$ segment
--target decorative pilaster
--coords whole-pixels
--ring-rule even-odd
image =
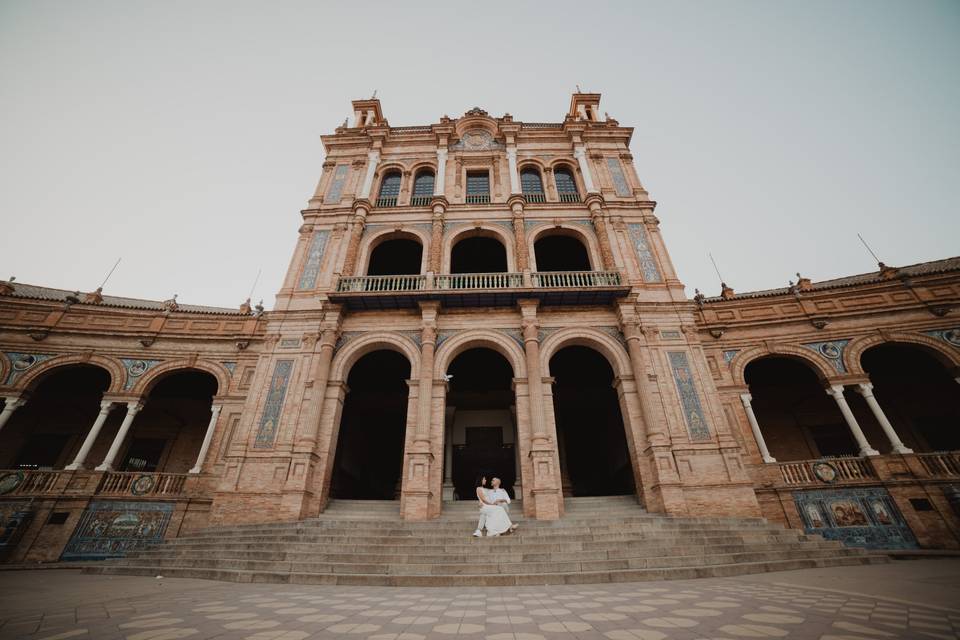
[[[586,155],[586,147],[581,143],[574,146],[574,156],[578,163],[587,193],[599,193],[599,191],[595,186],[592,175]]]
[[[525,234],[524,207],[524,199],[520,196],[511,196],[508,202],[512,212],[512,220],[514,236],[515,254],[516,267],[518,271],[525,272],[529,270],[529,257]]]
[[[872,383],[859,383],[857,390],[867,403],[877,421],[880,425],[891,444],[893,452],[903,454],[913,453],[913,450],[905,446],[891,424],[874,396]]]
[[[521,187],[517,165],[517,150],[515,146],[509,146],[506,151],[508,166],[510,185],[510,194],[521,194]]]
[[[756,417],[752,407],[752,395],[749,393],[744,393],[739,395],[749,423],[764,463],[773,463],[777,461],[770,454],[761,431]]]
[[[844,386],[841,384],[834,384],[827,387],[826,391],[828,395],[834,398],[851,432],[859,447],[859,455],[864,456],[874,456],[879,455],[879,452],[871,447],[861,429],[844,396]]]
[[[354,216],[351,223],[350,238],[348,244],[344,261],[343,271],[343,275],[347,276],[351,276],[355,275],[356,264],[359,248],[365,225],[365,220],[370,208],[370,203],[366,200],[357,200],[354,205]]]
[[[643,330],[635,319],[628,319],[624,317],[623,311],[621,308],[621,329],[627,344],[627,348],[631,363],[631,368],[637,390],[640,396],[640,405],[648,443],[652,445],[670,445],[670,439],[669,434],[663,430],[650,409],[650,405],[653,395],[649,388],[649,382],[646,371],[647,364],[644,350],[646,346]]]
[[[603,267],[605,271],[617,270],[605,222],[605,215],[602,207],[603,203],[602,197],[598,195],[591,195],[587,197],[586,202],[590,212],[592,222],[595,229],[600,248]]]
[[[297,451],[312,452],[316,446],[320,423],[335,345],[340,333],[341,316],[339,307],[326,312],[324,323],[316,349],[314,362],[309,379],[311,386],[311,401],[305,416],[300,426],[295,448]]]
[[[380,153],[379,149],[375,149],[368,152],[368,157],[366,173],[360,190],[356,197],[359,199],[369,199],[372,186],[377,167],[380,159]]]
[[[202,466],[205,460],[216,426],[220,414],[222,409],[222,405],[215,404],[211,406],[211,415],[199,453],[194,466],[190,469],[188,473],[193,474],[197,474],[201,473]]]
[[[106,400],[100,403],[100,411],[94,423],[83,442],[72,463],[66,466],[64,470],[76,470],[83,469],[85,461],[97,438],[115,402]]]
[[[112,471],[114,462],[117,455],[126,438],[127,434],[131,427],[134,419],[143,406],[140,400],[126,403],[126,414],[105,458],[101,464],[95,468],[98,471]]]
[[[433,212],[431,240],[429,250],[428,265],[428,271],[434,274],[440,273],[442,260],[442,251],[443,235],[445,220],[445,213],[447,206],[447,200],[443,197],[435,197],[432,203]]]
[[[448,154],[447,148],[445,147],[438,147],[436,152],[437,160],[437,170],[434,185],[434,196],[445,196],[445,181],[446,165]]]

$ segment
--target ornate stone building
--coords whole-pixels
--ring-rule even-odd
[[[354,120],[322,139],[327,154],[318,186],[305,211],[292,258],[273,311],[186,306],[3,282],[0,293],[0,515],[6,524],[1,546],[10,561],[108,557],[138,544],[216,525],[315,518],[334,499],[393,499],[406,520],[431,520],[456,498],[470,498],[478,469],[500,474],[530,519],[562,519],[566,496],[633,495],[649,513],[759,517],[872,547],[958,547],[960,383],[960,258],[815,283],[801,277],[787,289],[689,299],[670,261],[651,199],[635,173],[629,149],[632,130],[599,111],[600,95],[576,93],[562,123],[528,123],[476,109],[426,126],[390,127],[377,99],[354,101]]]

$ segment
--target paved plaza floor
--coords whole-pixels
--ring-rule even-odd
[[[629,640],[781,638],[805,638],[825,640],[882,639],[941,639],[960,637],[960,559],[898,561],[891,564],[782,572],[722,579],[565,586],[493,588],[411,588],[238,584],[199,580],[89,575],[63,570],[0,571],[0,638],[127,640],[219,639],[300,640],[311,638],[367,638],[381,640],[417,640],[460,636],[480,640],[592,639]]]

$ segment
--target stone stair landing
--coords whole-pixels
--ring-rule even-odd
[[[411,586],[495,586],[616,582],[715,577],[782,570],[886,562],[887,558],[753,518],[674,518],[645,513],[631,496],[602,498],[567,498],[565,518],[551,522],[523,519],[521,504],[512,504],[511,517],[522,526],[515,534],[493,538],[472,538],[478,511],[472,500],[446,504],[440,519],[424,522],[403,522],[396,501],[333,501],[319,518],[297,522],[244,525],[207,529],[132,553],[128,557],[85,566],[85,571],[93,573],[203,578],[241,582]]]

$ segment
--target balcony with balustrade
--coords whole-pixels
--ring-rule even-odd
[[[535,298],[548,305],[603,305],[627,294],[630,289],[618,271],[552,271],[548,272],[512,272],[398,275],[341,277],[330,295],[332,301],[343,303],[354,310],[384,310],[416,307],[417,302],[435,300],[448,307],[509,306],[521,298]]]

